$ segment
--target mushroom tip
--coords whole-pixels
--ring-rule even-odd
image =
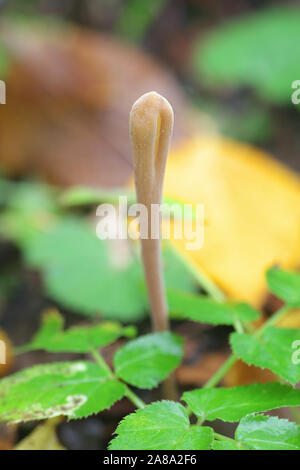
[[[140,96],[134,103],[132,107],[132,111],[137,111],[145,108],[152,109],[159,111],[164,108],[165,110],[167,109],[171,112],[173,113],[172,107],[169,102],[166,98],[155,91],[150,91]]]

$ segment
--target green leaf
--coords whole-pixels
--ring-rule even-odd
[[[167,294],[169,307],[171,311],[181,315],[183,317],[197,322],[206,323],[217,325],[231,325],[235,323],[236,319],[243,321],[253,321],[259,317],[259,313],[248,305],[243,303],[239,304],[235,304],[223,303],[212,300],[206,296],[200,295],[194,295],[173,290],[168,289]]]
[[[213,450],[242,450],[237,442],[231,441],[219,441],[215,440],[212,447]]]
[[[174,250],[170,246],[166,241],[162,245],[163,265],[165,282],[168,289],[178,290],[182,292],[187,292],[192,293],[196,291],[196,285],[189,270],[183,263]]]
[[[241,359],[249,365],[254,365],[261,368],[266,368],[270,370],[295,386],[300,380],[300,364],[296,364],[292,360],[292,356],[294,352],[293,343],[300,339],[300,330],[269,327],[262,334],[259,338],[248,334],[232,333],[230,339],[231,345],[235,354]]]
[[[0,202],[1,206],[6,206],[7,203],[12,194],[13,189],[14,185],[12,182],[7,179],[5,179],[1,174],[0,176]]]
[[[82,186],[75,186],[68,189],[63,192],[60,198],[60,202],[62,206],[67,208],[84,206],[91,205],[98,205],[102,203],[108,203],[118,205],[120,196],[126,196],[128,204],[133,204],[136,202],[136,198],[135,193],[131,191],[127,191],[123,188],[110,190],[105,190],[101,189]]]
[[[300,274],[296,273],[287,272],[276,268],[272,268],[267,271],[266,276],[268,286],[271,291],[277,296],[281,299],[285,301],[288,305],[296,307],[300,307]]]
[[[133,256],[128,246],[128,257],[125,256],[124,262],[116,263],[113,250],[115,245],[106,240],[99,240],[88,225],[84,221],[74,218],[66,218],[58,223],[50,230],[41,234],[39,238],[35,239],[35,243],[31,243],[26,252],[26,258],[31,265],[42,270],[44,274],[43,278],[48,295],[65,306],[79,313],[91,316],[101,313],[104,317],[123,321],[136,320],[145,316],[148,306],[146,291],[143,287],[144,283],[144,277],[140,260]],[[182,289],[191,290],[196,289],[190,275],[174,257],[170,251],[166,250],[164,260],[166,268],[166,284],[175,287],[181,285]]]
[[[145,335],[133,340],[118,350],[114,357],[115,374],[130,384],[137,387],[149,389],[155,387],[171,373],[179,364],[183,355],[182,339],[178,336],[168,332],[163,332]]]
[[[215,98],[204,98],[196,99],[196,105],[200,108],[202,112],[205,112],[211,116],[221,134],[243,142],[256,143],[261,143],[269,140],[272,133],[272,126],[273,122],[271,113],[263,105],[259,106],[258,103],[252,103],[250,98],[240,103],[238,107],[233,107],[231,102],[225,99],[221,101],[219,96],[215,96]]]
[[[64,207],[68,208],[93,205],[98,205],[104,203],[108,203],[117,206],[119,203],[121,197],[126,197],[128,206],[129,205],[136,203],[136,194],[132,191],[127,191],[122,188],[110,190],[97,189],[83,186],[77,186],[66,190],[60,197],[60,204]],[[161,205],[162,216],[167,216],[172,218],[176,218],[176,210],[173,206],[181,206],[182,211],[184,209],[185,218],[189,220],[195,220],[196,214],[192,207],[189,213],[188,209],[180,199],[173,197],[164,197],[162,207]]]
[[[300,426],[290,421],[273,417],[262,415],[250,415],[242,419],[236,431],[236,439],[251,450],[300,450]]]
[[[57,212],[57,207],[55,201],[57,191],[52,187],[42,183],[26,181],[14,184],[10,187],[10,192],[8,204],[10,209],[12,209],[19,213],[25,213],[33,216],[35,211],[43,213]]]
[[[300,11],[298,7],[287,6],[270,8],[237,18],[217,28],[203,39],[202,34],[195,48],[195,67],[200,79],[211,85],[216,85],[223,88],[227,85],[234,86],[249,86],[254,88],[258,94],[269,101],[281,104],[291,103],[291,83],[299,77],[300,51],[295,45],[300,43]]]
[[[6,209],[0,216],[0,231],[3,235],[16,241],[22,249],[27,264],[42,271],[46,293],[57,302],[74,311],[89,316],[102,315],[103,317],[125,321],[134,320],[144,317],[149,307],[141,263],[129,242],[125,249],[121,245],[123,257],[118,256],[120,245],[106,240],[98,240],[94,229],[83,219],[75,216],[62,218],[56,202],[58,197],[56,191],[46,185],[28,182],[24,183],[9,183],[9,187],[0,181],[3,191],[9,196],[5,199]],[[164,244],[163,256],[166,285],[170,287],[188,291],[195,291],[196,286],[188,270],[169,248],[168,244]]]
[[[73,327],[63,332],[63,320],[57,311],[51,311],[44,315],[42,325],[40,330],[29,344],[19,348],[19,352],[42,349],[52,352],[63,352],[86,353],[94,349],[105,346],[116,341],[119,337],[124,336],[131,337],[135,335],[135,331],[134,327],[124,327],[118,323],[114,322],[107,322],[92,326],[80,327]]]
[[[87,361],[76,362],[54,363],[36,366],[17,373],[0,381],[0,419],[4,421],[17,422],[46,419],[56,416],[63,415],[69,418],[82,418],[111,407],[115,402],[123,397],[126,391],[125,385],[112,378],[107,370]]]
[[[9,182],[5,191],[7,195],[5,202],[6,208],[0,216],[0,231],[5,237],[10,238],[20,245],[26,258],[31,252],[32,247],[37,240],[46,232],[51,229],[56,222],[58,211],[55,201],[56,191],[51,187],[40,183],[30,182],[15,183]]]
[[[130,0],[124,4],[119,20],[116,26],[116,32],[126,38],[136,42],[138,41],[142,41],[143,37],[146,33],[151,24],[166,4],[167,0],[152,0],[149,2],[142,2],[139,0]]]
[[[189,420],[186,409],[181,404],[169,401],[162,401],[153,403],[138,411],[127,416],[119,425],[116,431],[117,436],[110,444],[109,449],[112,450],[206,450],[210,449],[213,439],[213,431],[210,427],[191,426]]]
[[[62,304],[82,314],[93,316],[100,312],[107,317],[123,320],[136,319],[144,315],[144,311],[147,305],[145,295],[139,287],[142,276],[142,270],[140,265],[133,257],[129,257],[125,263],[115,266],[108,242],[99,240],[86,223],[78,219],[64,219],[50,231],[42,236],[31,248],[29,258],[32,265],[43,269],[44,275],[44,281],[49,295]]]
[[[10,66],[11,60],[7,51],[5,47],[1,45],[0,50],[0,79],[5,79],[6,75],[10,68]]]
[[[206,420],[212,421],[216,419],[220,419],[224,421],[233,422],[238,421],[243,417],[248,414],[256,412],[261,412],[287,406],[300,406],[300,390],[296,390],[288,386],[277,383],[268,383],[266,384],[253,384],[228,388],[210,388],[191,391],[183,394],[182,398],[187,404],[196,416],[203,421]]]

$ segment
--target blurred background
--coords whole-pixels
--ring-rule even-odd
[[[20,345],[29,340],[38,327],[41,314],[48,308],[57,308],[64,314],[68,326],[100,317],[138,325],[141,332],[149,331],[148,306],[138,248],[127,243],[101,243],[95,236],[95,208],[101,202],[114,202],[122,188],[132,192],[132,165],[128,132],[128,115],[133,102],[143,93],[154,90],[162,94],[171,102],[175,112],[174,136],[166,175],[165,194],[183,201],[206,204],[206,244],[200,253],[186,253],[178,243],[164,245],[164,265],[167,287],[191,293],[210,293],[197,283],[191,271],[196,268],[230,299],[246,300],[268,316],[280,306],[280,301],[267,292],[264,279],[265,269],[273,264],[297,270],[300,264],[300,184],[297,172],[300,168],[300,104],[291,98],[300,86],[291,87],[300,77],[300,1],[238,0],[8,0],[0,0],[0,79],[6,83],[6,104],[0,104],[0,318],[1,336],[10,344]],[[201,386],[228,357],[228,328],[174,321],[174,329],[187,338],[185,361],[176,374],[183,390]],[[129,411],[130,405],[122,401],[101,416],[62,425],[59,432],[62,443],[69,448],[104,448],[118,420]],[[225,381],[229,385],[272,380],[272,376],[257,369],[239,365]],[[35,363],[53,360],[48,354],[39,352],[10,358],[6,368],[1,368],[1,375]],[[0,428],[0,448],[10,448],[33,428],[29,424],[17,428]],[[288,327],[300,328],[300,316],[298,310],[289,318]],[[108,347],[104,353],[110,362],[114,350]]]
[[[0,129],[1,133],[0,150],[1,167],[13,175],[34,174],[56,184],[87,184],[99,185],[122,184],[130,173],[131,161],[127,131],[128,112],[133,101],[144,92],[153,89],[164,94],[173,104],[176,115],[175,140],[196,129],[200,132],[216,130],[222,134],[247,142],[259,144],[295,168],[299,168],[298,150],[299,138],[299,110],[291,101],[291,83],[297,79],[298,67],[299,2],[273,1],[254,1],[156,0],[149,1],[127,0],[74,0],[50,1],[2,0],[0,8],[1,25],[0,60],[0,76],[7,81],[7,105],[1,108]]]

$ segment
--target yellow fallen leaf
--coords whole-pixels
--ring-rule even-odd
[[[226,375],[223,380],[223,385],[227,387],[232,387],[242,385],[246,385],[254,383],[265,383],[272,382],[276,381],[276,377],[270,370],[266,369],[262,369],[254,366],[250,366],[239,360],[230,370]]]
[[[276,324],[276,326],[284,328],[293,329],[300,329],[300,309],[294,309],[284,315]]]
[[[193,138],[171,153],[168,160],[164,189],[164,196],[190,203],[203,203],[205,215],[204,246],[196,251],[186,251],[186,239],[172,240],[171,243],[194,269],[204,272],[232,299],[242,299],[258,307],[265,301],[266,289],[264,274],[267,268],[276,263],[285,268],[298,268],[300,263],[300,179],[294,174],[264,152],[248,145],[221,138],[201,138]]]
[[[9,374],[14,364],[13,347],[11,342],[4,330],[0,329],[0,377],[3,377]]]
[[[56,435],[56,427],[62,420],[61,416],[56,418],[50,419],[37,426],[33,431],[15,446],[14,450],[66,450],[60,443]]]

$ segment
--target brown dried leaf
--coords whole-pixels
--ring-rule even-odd
[[[176,371],[176,377],[179,383],[184,386],[200,386],[207,382],[220,367],[226,359],[226,354],[223,352],[214,352],[212,353],[208,353],[196,363],[192,365],[181,365]]]
[[[6,81],[9,93],[6,105],[0,108],[0,163],[10,174],[34,173],[52,182],[64,185],[87,184],[98,186],[121,185],[127,181],[132,169],[128,133],[128,115],[133,102],[144,92],[154,89],[168,98],[173,104],[177,117],[175,131],[177,137],[185,133],[185,126],[181,117],[184,100],[175,79],[159,64],[135,48],[121,43],[110,37],[73,28],[67,28],[44,32],[19,28],[10,25],[3,29],[0,36],[10,51],[13,59],[13,65]]]
[[[226,375],[223,380],[225,386],[230,387],[241,385],[245,385],[255,383],[262,383],[273,382],[277,380],[275,375],[267,369],[263,369],[253,366],[249,366],[242,361],[238,361]]]

